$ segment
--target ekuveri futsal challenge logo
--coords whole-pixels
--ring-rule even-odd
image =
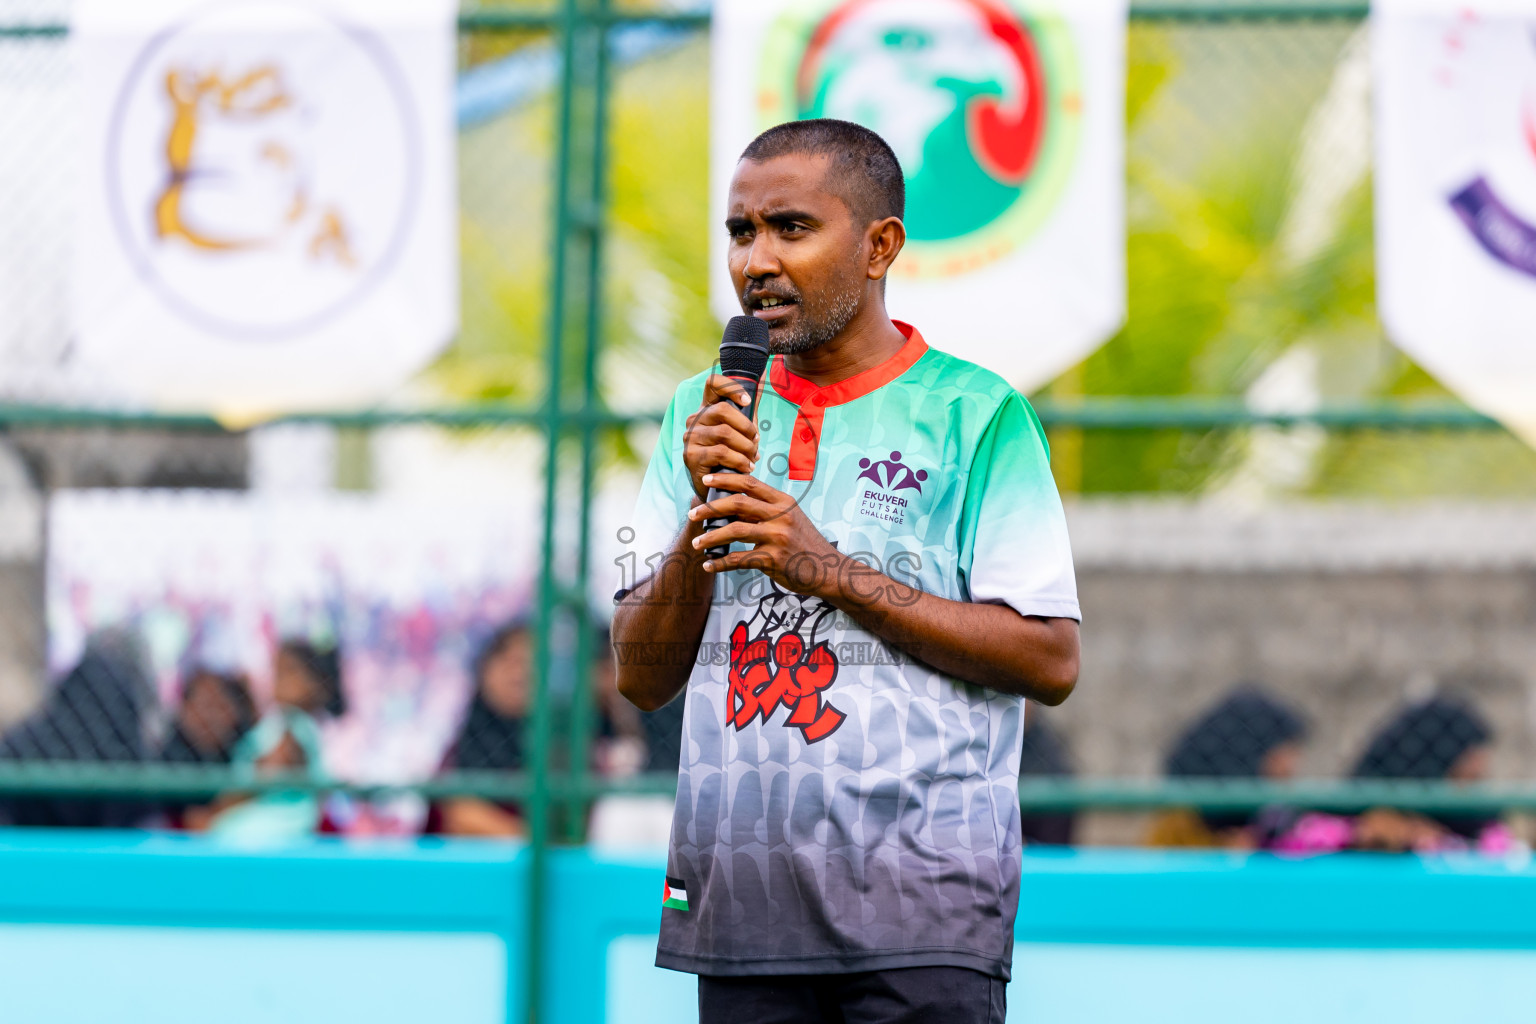
[[[1026,16],[1004,0],[808,0],[794,6],[775,22],[763,46],[758,103],[762,128],[791,119],[831,117],[858,122],[881,134],[894,150],[907,177],[907,246],[892,273],[912,277],[945,277],[970,271],[1005,257],[1033,234],[1060,200],[1077,153],[1082,101],[1074,40],[1062,18]]]

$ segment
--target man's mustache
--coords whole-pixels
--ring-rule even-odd
[[[799,303],[801,299],[800,293],[794,289],[782,290],[763,288],[749,288],[743,290],[740,296],[742,305],[747,308],[754,308],[765,299],[772,298],[785,302]]]

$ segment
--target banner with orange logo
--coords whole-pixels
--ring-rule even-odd
[[[458,299],[453,97],[456,7],[450,0],[232,0],[214,5],[195,0],[86,0],[77,7],[72,38],[83,98],[83,162],[76,219],[74,372],[95,385],[90,390],[127,402],[164,408],[210,410],[233,418],[378,400],[427,363],[456,332]]]
[[[762,130],[787,120],[824,117],[855,121],[880,133],[896,154],[906,176],[908,242],[892,271],[887,300],[892,316],[913,323],[939,349],[981,363],[1025,390],[1041,385],[1091,352],[1117,330],[1125,315],[1124,174],[1123,165],[1126,0],[797,0],[776,5],[747,0],[719,0],[715,9],[712,114],[712,305],[722,319],[742,312],[726,270],[725,203],[730,179],[742,149]]]
[[[1391,339],[1448,388],[1536,445],[1536,0],[1378,0],[1373,9],[1377,166],[1376,170],[1378,297],[1380,313]]]

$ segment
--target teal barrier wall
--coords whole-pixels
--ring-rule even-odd
[[[380,1022],[458,1021],[503,1024],[522,995],[520,979],[510,970],[508,953],[523,949],[524,853],[504,845],[465,843],[350,846],[324,840],[283,849],[241,850],[194,838],[134,833],[0,830],[0,1022],[64,1024],[143,1021],[164,1024],[341,1021]]]
[[[144,1021],[165,1024],[334,1021],[503,1023],[521,1007],[526,859],[520,847],[468,841],[348,844],[324,840],[275,849],[239,849],[189,837],[144,834],[0,831],[0,1021],[59,1024]],[[1080,850],[1027,856],[1009,1018],[1013,1022],[1181,1021],[1528,1021],[1536,1017],[1530,982],[1536,975],[1536,867],[1520,859],[1340,856],[1294,861],[1259,855]],[[663,863],[655,852],[627,856],[566,849],[551,852],[544,1020],[563,1024],[673,1024],[694,1020],[692,978],[652,967]]]

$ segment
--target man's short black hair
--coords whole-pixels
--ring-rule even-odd
[[[852,122],[824,118],[785,122],[763,132],[746,147],[740,158],[760,162],[788,155],[804,154],[830,157],[829,180],[834,184],[828,189],[842,198],[856,218],[866,223],[888,217],[904,217],[905,187],[901,168],[890,146],[874,131]]]

